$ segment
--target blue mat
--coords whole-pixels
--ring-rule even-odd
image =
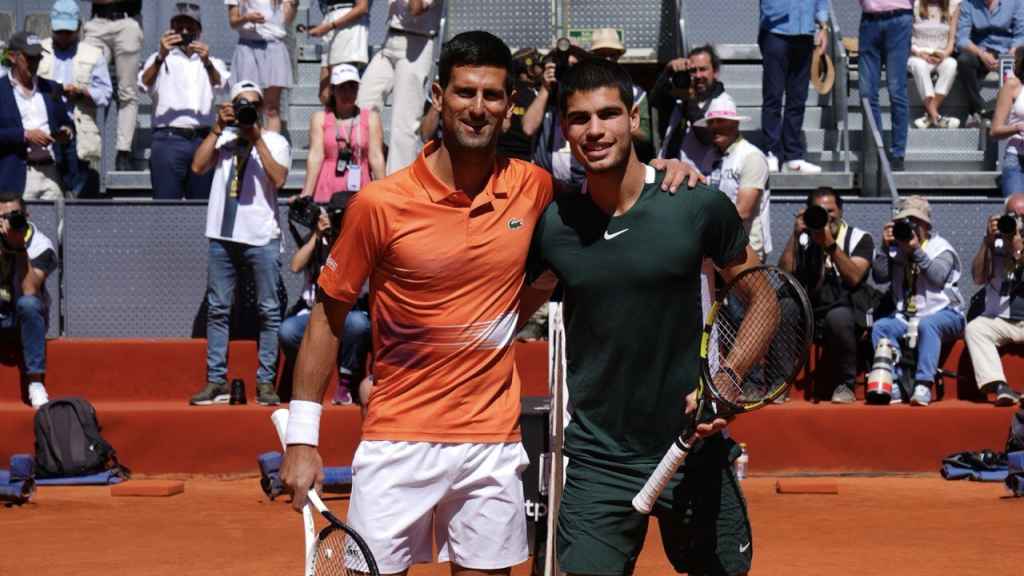
[[[35,478],[35,485],[108,485],[120,483],[125,480],[114,471],[105,471],[100,473],[74,477],[48,478]],[[0,483],[7,484],[14,482],[27,480],[34,477],[34,458],[28,454],[15,454],[10,457],[10,470],[0,470]]]
[[[279,472],[283,456],[280,452],[266,452],[258,456],[258,463],[261,473],[260,485],[266,495],[272,499],[283,493],[284,487],[281,481]],[[322,490],[326,493],[346,493],[351,490],[352,476],[352,467],[323,467],[324,479]]]

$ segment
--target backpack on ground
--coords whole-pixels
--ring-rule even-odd
[[[101,435],[95,409],[86,399],[72,397],[51,401],[39,408],[34,419],[36,453],[35,457],[36,475],[41,478],[52,478],[82,476],[113,470],[123,477],[127,477],[129,471],[118,462],[114,448]]]

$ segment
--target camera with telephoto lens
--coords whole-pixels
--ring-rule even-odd
[[[688,91],[691,83],[691,75],[689,70],[682,70],[673,72],[671,79],[672,88],[677,91]]]
[[[327,214],[331,224],[331,236],[334,237],[340,234],[343,215],[347,205],[354,193],[350,192],[337,192],[332,195],[328,203],[323,207]]]
[[[821,230],[828,224],[829,219],[829,215],[827,210],[818,205],[812,205],[807,207],[803,215],[803,219],[808,229],[816,231]]]
[[[997,222],[997,228],[1000,234],[1007,236],[1016,235],[1021,228],[1021,217],[1011,213],[1001,215]]]
[[[19,210],[16,210],[3,215],[2,216],[3,219],[7,220],[10,228],[15,231],[19,231],[27,229],[28,225],[27,219],[24,213]]]
[[[896,240],[903,242],[911,241],[914,237],[915,224],[911,218],[908,217],[893,221],[893,235]]]
[[[320,207],[310,196],[302,196],[293,201],[289,206],[288,215],[289,221],[303,226],[313,231],[317,227],[321,211]]]
[[[258,123],[259,116],[256,102],[252,102],[244,98],[240,98],[232,103],[235,120],[239,126],[252,126]]]
[[[560,37],[556,43],[554,53],[554,59],[556,66],[555,77],[560,82],[570,67],[569,57],[571,52],[572,46],[571,41],[565,37]]]
[[[187,31],[182,30],[176,32],[181,38],[176,45],[183,49],[190,45],[195,40],[195,36],[191,33]]]

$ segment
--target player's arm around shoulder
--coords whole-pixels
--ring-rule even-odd
[[[650,162],[650,166],[659,171],[665,170],[665,176],[662,182],[661,189],[675,195],[679,188],[685,182],[687,189],[694,189],[698,184],[706,182],[706,178],[700,172],[692,163],[682,161],[675,159],[655,159]]]

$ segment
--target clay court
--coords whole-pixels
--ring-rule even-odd
[[[283,500],[269,501],[260,490],[256,477],[230,479],[188,478],[184,494],[164,498],[111,497],[109,487],[42,487],[33,502],[20,508],[0,509],[0,530],[4,535],[0,572],[4,576],[51,575],[102,576],[125,572],[142,576],[219,575],[273,576],[300,575],[302,539],[300,519]],[[776,477],[754,477],[744,481],[755,537],[754,574],[818,575],[1019,574],[1024,500],[1009,498],[1001,483],[946,482],[937,475],[815,478],[838,485],[839,495],[804,495],[776,494]],[[637,575],[674,574],[662,557],[656,530],[651,531]],[[418,576],[449,574],[445,564],[416,567],[411,573]],[[347,505],[347,497],[330,497],[328,506],[343,513]],[[522,565],[513,574],[528,575],[528,565]]]

